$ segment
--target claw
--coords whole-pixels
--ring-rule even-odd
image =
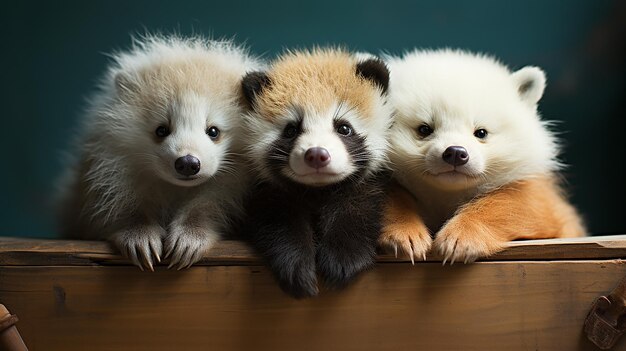
[[[198,250],[192,248],[188,248],[186,253],[181,261],[181,265],[178,270],[188,268],[195,262],[194,259],[197,254]]]
[[[141,271],[145,271],[144,270],[143,266],[139,260],[136,256],[131,256],[131,261],[137,266],[138,266]]]
[[[394,246],[395,258],[398,258],[398,249],[397,244],[394,243],[393,246]]]
[[[180,270],[185,269],[190,265],[189,254],[186,254],[183,260],[182,258],[177,268],[177,270]]]
[[[170,258],[173,263],[172,266],[177,264],[180,263],[183,258],[183,253],[181,248],[178,248],[172,252],[172,254]]]
[[[152,245],[150,245],[150,248],[151,252],[154,256],[156,261],[160,263],[161,261],[161,259],[158,253],[156,248]]]
[[[203,255],[203,251],[197,251],[192,258],[192,259],[187,267],[188,268],[190,268],[193,264],[197,262],[201,259]]]
[[[147,268],[151,271],[154,271],[151,258],[150,253],[143,249],[139,249],[139,255],[137,256],[140,256],[143,262],[142,266],[146,267]]]
[[[185,258],[181,258],[179,261],[177,266],[176,269],[178,271],[182,270],[188,263],[188,262]]]
[[[149,261],[145,264],[147,264],[147,268],[152,272],[154,272],[154,270],[153,265],[151,261]]]
[[[168,269],[170,269],[178,262],[173,259],[171,259],[169,264],[167,268]]]
[[[166,251],[164,255],[164,258],[169,258],[169,257],[172,253],[174,246],[170,244],[167,244],[166,249]]]
[[[164,256],[164,258],[167,258],[174,253],[178,239],[176,239],[173,243],[171,240],[167,240],[166,243],[166,252]]]

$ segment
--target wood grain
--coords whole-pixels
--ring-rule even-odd
[[[160,265],[154,273],[140,271],[117,255],[107,243],[94,241],[29,240],[0,237],[0,301],[20,317],[18,328],[30,350],[385,350],[575,350],[596,350],[582,334],[582,324],[595,298],[610,291],[626,274],[626,235],[614,236],[513,242],[502,252],[478,263],[442,267],[435,255],[413,266],[403,259],[380,254],[377,265],[342,292],[322,290],[320,297],[296,301],[283,294],[259,258],[241,241],[221,241],[198,264],[187,271],[172,271]],[[626,350],[626,341],[621,341],[614,350]]]
[[[0,237],[0,265],[6,266],[15,265],[125,265],[130,263],[120,257],[108,243],[100,241],[87,241],[23,239]],[[509,243],[508,247],[503,251],[483,260],[488,261],[523,260],[552,260],[605,259],[626,258],[626,235],[561,239],[517,241]],[[258,264],[262,261],[245,243],[238,241],[220,241],[212,248],[197,265],[237,265]],[[381,262],[408,262],[408,258],[397,258],[387,254],[381,254],[378,259]],[[441,257],[435,254],[429,254],[426,261],[441,261]]]
[[[179,272],[159,268],[153,273],[141,272],[134,267],[116,266],[80,266],[62,267],[8,266],[0,267],[0,300],[20,317],[19,328],[30,350],[361,350],[556,350],[561,351],[596,350],[582,335],[582,322],[592,302],[598,295],[607,293],[626,273],[626,266],[622,260],[601,260],[597,261],[575,261],[485,262],[468,265],[442,266],[436,263],[407,264],[401,263],[380,263],[342,292],[323,291],[318,298],[299,300],[289,298],[281,292],[266,269],[261,266],[198,266]],[[614,350],[626,350],[626,343],[620,342]]]

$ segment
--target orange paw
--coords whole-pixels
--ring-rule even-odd
[[[416,258],[425,260],[427,251],[428,252],[432,244],[432,239],[426,226],[422,223],[416,223],[399,223],[389,224],[384,227],[378,242],[380,246],[387,248],[392,249],[397,257],[400,248],[401,253],[408,256],[413,264]]]
[[[471,218],[466,218],[461,214],[449,220],[440,230],[437,234],[433,244],[434,248],[444,257],[443,265],[448,261],[452,264],[460,261],[467,263],[475,261],[476,259],[486,257],[501,250],[507,242],[497,238],[491,230],[484,224]]]

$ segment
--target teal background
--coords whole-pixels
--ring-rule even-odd
[[[626,229],[624,210],[626,149],[623,145],[625,122],[626,5],[619,1],[441,1],[294,1],[243,2],[239,1],[111,1],[25,2],[3,3],[0,11],[1,35],[0,74],[2,107],[1,112],[0,235],[54,237],[54,219],[48,207],[53,190],[53,184],[62,169],[61,152],[67,149],[85,101],[108,61],[104,53],[129,46],[131,33],[151,31],[212,34],[245,40],[253,51],[269,58],[287,47],[305,47],[315,44],[344,44],[355,50],[400,52],[415,47],[457,47],[492,53],[516,69],[528,64],[541,66],[548,74],[549,84],[540,108],[545,118],[563,121],[557,126],[565,143],[564,159],[570,166],[566,172],[574,202],[585,216],[592,233],[624,233]]]

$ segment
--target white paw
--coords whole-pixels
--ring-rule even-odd
[[[169,268],[176,266],[178,270],[189,267],[193,264],[201,259],[203,255],[214,243],[218,237],[215,233],[206,228],[200,228],[196,226],[175,226],[171,228],[170,232],[166,237],[164,242],[165,250],[165,257],[169,257],[170,261]]]
[[[161,261],[162,248],[162,238],[166,233],[164,229],[158,225],[147,225],[143,226],[137,226],[119,231],[111,236],[110,239],[121,252],[123,256],[129,259],[143,271],[145,267],[153,272],[153,263]]]

